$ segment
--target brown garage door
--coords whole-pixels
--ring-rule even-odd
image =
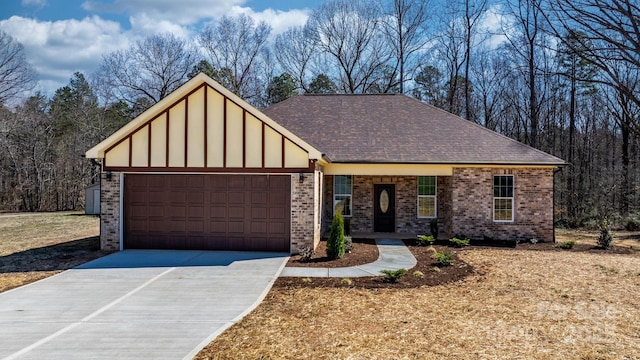
[[[124,198],[124,248],[234,250],[271,251],[289,252],[290,242],[290,176],[274,175],[174,175],[149,174],[126,174],[124,184],[125,189]]]

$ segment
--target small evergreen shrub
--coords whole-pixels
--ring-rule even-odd
[[[608,249],[612,247],[613,243],[613,232],[611,228],[611,225],[607,219],[604,219],[599,226],[600,230],[600,234],[598,238],[598,244],[601,248]]]
[[[329,237],[327,241],[327,245],[326,252],[328,258],[333,259],[338,259],[343,257],[345,252],[344,220],[342,214],[337,211],[333,218]]]
[[[442,267],[451,265],[453,257],[453,253],[445,252],[441,253],[436,251],[432,258],[435,260],[435,265]]]
[[[624,219],[624,226],[626,230],[631,231],[636,231],[640,230],[640,214],[633,214],[628,216],[628,217]]]
[[[301,279],[301,282],[305,284],[309,284],[313,282],[312,278],[306,277]]]
[[[423,278],[424,277],[424,273],[420,271],[414,271],[413,274],[413,276],[420,278]]]
[[[401,269],[395,270],[381,270],[380,272],[385,275],[385,281],[391,283],[397,283],[399,279],[405,275],[406,275],[407,271],[406,269],[402,268]]]
[[[435,239],[433,235],[418,235],[417,238],[417,245],[422,246],[432,245],[435,241]]]
[[[354,248],[353,245],[352,237],[350,236],[346,236],[344,237],[345,241],[345,252],[349,253],[354,250],[352,249]]]
[[[556,246],[562,249],[570,249],[574,246],[576,242],[573,240],[569,240],[567,241],[559,242]]]
[[[314,254],[315,254],[315,249],[314,251],[313,247],[305,246],[306,247],[301,247],[298,249],[300,257],[299,261],[302,262],[309,262]]]
[[[470,239],[463,235],[457,235],[450,239],[449,240],[450,244],[451,244],[456,247],[461,248],[465,246],[468,246],[470,242]]]
[[[430,222],[430,229],[431,235],[436,239],[439,233],[438,222],[437,217],[436,219],[432,219]]]

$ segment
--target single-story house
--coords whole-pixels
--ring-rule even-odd
[[[397,233],[412,236],[418,233],[429,233],[430,222],[436,218],[443,235],[463,234],[473,238],[554,240],[553,221],[553,173],[564,161],[405,95],[298,95],[261,112],[201,73],[87,152],[85,156],[101,160],[101,245],[103,249],[118,250],[132,248],[239,250],[297,252],[300,247],[316,246],[328,229],[335,211],[340,210],[349,221],[352,234]]]

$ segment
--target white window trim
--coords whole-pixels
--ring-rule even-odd
[[[438,185],[437,187],[438,177],[434,175],[435,179],[435,195],[420,195],[419,192],[419,178],[422,176],[418,176],[417,179],[418,179],[416,187],[417,192],[416,205],[417,218],[422,219],[433,219],[437,218],[438,212],[438,198],[437,200]],[[420,216],[419,213],[419,201],[421,197],[428,198],[428,197],[433,198],[434,198],[434,216]]]
[[[349,201],[351,208],[351,214],[348,215],[342,214],[344,218],[351,218],[353,215],[353,175],[334,175],[333,180],[333,206],[332,211],[335,216],[335,212],[336,206],[338,202],[336,199],[337,196],[342,196],[349,197]],[[337,176],[350,176],[351,178],[351,192],[350,194],[346,194],[336,193],[336,180]]]
[[[512,177],[513,191],[513,197],[498,197],[492,196],[493,201],[492,207],[493,211],[492,212],[493,222],[498,223],[515,223],[515,175],[494,175],[494,179],[498,176],[508,176]],[[496,200],[511,200],[511,220],[498,220],[495,218],[496,210],[495,206],[496,204]],[[495,189],[492,187],[492,192],[495,193]],[[494,187],[496,185],[491,185]],[[495,184],[495,181],[492,183]]]

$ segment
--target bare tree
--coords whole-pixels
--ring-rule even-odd
[[[393,81],[385,81],[390,78],[394,80],[397,76],[388,77],[388,72],[384,70],[392,55],[391,48],[385,40],[380,8],[376,3],[363,0],[329,0],[313,11],[308,20],[307,25],[315,43],[321,51],[328,55],[328,60],[333,63],[333,67],[338,73],[335,77],[339,79],[339,88],[346,93],[366,93],[371,91],[386,92],[397,84]]]
[[[223,16],[216,25],[206,25],[198,36],[199,43],[204,48],[213,67],[219,70],[228,69],[232,76],[228,87],[230,91],[247,100],[260,97],[261,93],[259,84],[255,84],[262,81],[259,69],[261,60],[261,56],[267,47],[267,40],[272,28],[263,21],[257,24],[252,18],[244,14],[240,14],[236,17]]]
[[[312,37],[304,27],[292,27],[283,33],[276,36],[274,48],[275,56],[283,70],[294,78],[297,86],[305,92],[309,92],[309,88],[308,83],[312,80],[308,79],[311,75],[314,57],[316,59],[317,49]]]
[[[31,65],[27,62],[24,52],[23,46],[8,34],[0,29],[0,105],[24,91],[29,90],[33,87],[35,80],[35,72]]]
[[[486,10],[487,4],[487,0],[464,0],[464,11],[465,47],[465,54],[464,58],[465,66],[464,76],[465,80],[464,86],[465,108],[465,113],[464,117],[469,120],[472,120],[471,116],[471,93],[470,70],[472,59],[472,53],[471,49],[474,44],[475,37],[479,20]]]
[[[187,80],[189,73],[197,62],[197,52],[190,43],[171,34],[158,34],[137,42],[126,50],[117,51],[104,56],[95,76],[103,89],[110,90],[118,100],[122,100],[133,106],[141,98],[146,99],[153,105],[169,94]]]
[[[385,11],[388,20],[386,26],[387,32],[394,49],[397,66],[399,66],[398,77],[399,75],[399,93],[405,93],[404,87],[407,80],[412,80],[406,76],[413,73],[417,66],[415,59],[419,53],[425,46],[430,39],[426,34],[428,21],[430,16],[428,10],[431,5],[430,1],[422,0],[392,0],[387,3],[387,8]]]
[[[626,77],[620,75],[618,64],[636,72],[640,71],[640,4],[635,0],[577,0],[573,1],[549,0],[550,4],[549,12],[553,14],[554,18],[548,17],[549,22],[557,36],[572,31],[578,31],[584,35],[568,46],[574,46],[572,50],[579,54],[582,58],[596,66],[605,74],[599,81],[622,92],[629,101],[640,107],[640,92],[635,82],[630,83]],[[630,126],[634,132],[640,133],[640,118],[629,117],[631,122]]]

